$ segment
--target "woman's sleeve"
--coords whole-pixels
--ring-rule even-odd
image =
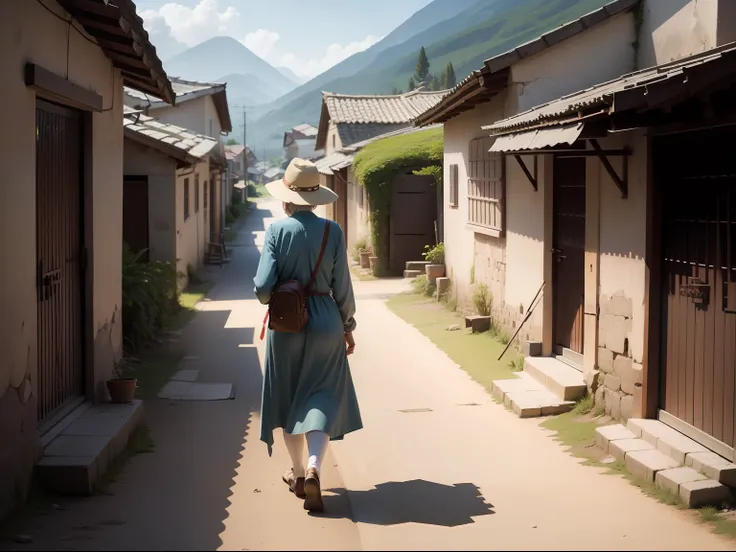
[[[277,267],[275,253],[275,239],[270,226],[266,231],[264,239],[264,246],[261,255],[256,275],[254,278],[255,289],[255,293],[259,301],[263,304],[267,304],[277,283]]]
[[[338,249],[336,253],[331,285],[333,296],[338,306],[343,323],[345,332],[352,332],[356,326],[356,322],[354,318],[356,308],[354,294],[348,264],[347,254],[344,233],[340,230],[339,232]]]

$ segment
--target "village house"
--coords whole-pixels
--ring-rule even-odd
[[[707,4],[646,0],[639,2],[618,1],[511,52],[486,61],[483,68],[464,80],[442,103],[419,118],[419,123],[445,122],[446,255],[459,297],[468,300],[474,283],[486,283],[494,291],[494,316],[511,332],[517,330],[530,307],[538,306],[520,334],[527,356],[525,370],[545,383],[546,391],[561,392],[572,400],[588,389],[608,415],[641,429],[640,417],[660,420],[659,436],[680,432],[691,439],[677,439],[690,448],[676,461],[683,465],[686,454],[707,449],[732,462],[735,442],[736,304],[736,214],[732,198],[736,168],[726,146],[736,138],[733,105],[736,47],[736,5],[724,0]],[[527,380],[496,382],[496,392],[522,416],[545,414],[567,406]]]
[[[157,98],[130,88],[126,89],[125,104],[163,123],[168,123],[214,139],[217,144],[207,156],[208,168],[193,174],[193,188],[190,192],[193,206],[204,202],[204,198],[200,197],[206,187],[208,191],[209,222],[205,223],[203,211],[191,213],[195,216],[187,216],[177,235],[177,239],[182,242],[176,250],[188,253],[188,257],[181,261],[184,266],[199,267],[205,260],[208,254],[218,255],[216,244],[221,243],[226,209],[232,196],[232,188],[227,181],[227,160],[222,135],[232,132],[232,124],[227,102],[226,83],[210,83],[171,78],[172,87],[176,95],[176,106],[171,106]],[[179,185],[183,187],[187,177],[181,176]],[[180,207],[183,213],[186,206],[182,203]],[[183,191],[178,197],[184,198]],[[207,244],[213,244],[214,248],[210,248]]]
[[[368,239],[370,230],[365,191],[359,184],[352,168],[353,154],[376,138],[411,129],[415,118],[438,103],[448,91],[429,92],[419,89],[400,95],[346,95],[324,92],[321,112],[315,148],[324,152],[324,156],[316,162],[321,174],[321,183],[333,189],[339,197],[335,203],[323,209],[323,215],[339,223],[345,233],[348,250],[352,250],[358,242]]]
[[[209,170],[208,156],[218,145],[218,140],[174,125],[158,121],[125,106],[123,225],[124,242],[135,252],[146,250],[143,260],[175,262],[181,275],[180,286],[186,283],[187,264],[196,266],[197,260],[208,254],[213,261],[218,252],[214,244],[208,244],[210,236],[216,234],[215,223],[216,217],[212,212],[212,190],[208,188]],[[191,227],[194,239],[186,239]],[[196,224],[188,227],[191,218]]]
[[[6,259],[12,259],[13,269],[1,271],[0,314],[3,329],[0,340],[0,444],[0,517],[25,498],[35,464],[41,472],[71,467],[62,449],[67,444],[56,440],[44,451],[61,427],[68,431],[70,421],[87,406],[107,399],[105,384],[122,352],[121,316],[123,161],[123,84],[173,104],[175,94],[131,0],[117,0],[114,5],[98,0],[6,0],[0,3],[0,19],[8,30],[0,38],[0,74],[4,75],[3,98],[8,108],[1,124],[4,137],[2,156],[5,177],[0,185],[0,219],[5,224],[0,248]],[[76,468],[87,470],[77,452]],[[97,467],[102,473],[108,465],[103,461]],[[106,441],[101,447],[114,456]]]
[[[315,147],[318,129],[311,125],[305,123],[292,128],[291,130],[284,133],[283,145],[284,149],[284,158],[289,161],[296,157],[307,159],[313,159],[317,153]]]
[[[244,188],[235,187],[240,183],[244,185],[247,180],[253,180],[257,182],[262,180],[262,174],[269,167],[261,168],[262,162],[259,162],[250,147],[237,144],[225,146],[225,154],[227,161],[227,173],[225,178],[227,191],[225,199],[227,205],[232,204],[232,197],[234,193],[245,195]],[[247,173],[248,178],[244,177]]]

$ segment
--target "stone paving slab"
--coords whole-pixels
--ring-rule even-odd
[[[603,426],[596,429],[595,434],[595,441],[597,446],[607,453],[609,452],[609,443],[612,441],[627,439],[636,439],[636,436],[622,424],[614,424],[616,425]]]
[[[640,439],[622,439],[609,442],[608,452],[619,461],[624,462],[627,455],[632,452],[646,450],[654,450],[650,444]]]
[[[700,481],[708,479],[704,475],[690,468],[683,466],[659,471],[655,474],[655,482],[658,487],[666,490],[677,496],[679,493],[681,484],[696,481]]]
[[[668,456],[657,450],[652,449],[650,450],[639,450],[627,452],[625,458],[626,469],[634,476],[646,481],[651,482],[655,482],[655,475],[658,471],[679,467],[678,463]],[[619,442],[614,442],[614,446],[618,443]]]
[[[174,381],[189,382],[195,382],[198,378],[199,370],[193,369],[184,369],[179,371],[170,378]]]
[[[552,357],[526,357],[524,363],[524,370],[535,378],[560,399],[564,401],[573,401],[582,397],[588,391],[584,381],[583,374],[565,363]]]
[[[683,483],[680,486],[680,496],[685,503],[691,508],[696,508],[710,505],[719,507],[731,499],[731,492],[729,488],[716,481],[709,479],[702,480]]]
[[[719,482],[730,487],[736,487],[736,465],[713,452],[701,452],[691,453],[686,456],[685,464],[702,473],[709,478]]]

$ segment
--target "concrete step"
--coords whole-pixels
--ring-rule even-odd
[[[112,463],[124,451],[133,432],[143,419],[143,403],[139,399],[130,404],[103,404],[91,406],[47,444],[42,458],[36,466],[37,474],[42,485],[49,490],[57,493],[75,495],[88,495],[92,494],[98,481],[107,471]]]
[[[709,478],[729,487],[736,488],[736,465],[701,445],[674,429],[657,420],[649,419],[630,419],[626,427],[638,437],[652,444],[654,448],[668,455],[682,465],[690,467]]]
[[[575,402],[586,395],[587,389],[582,372],[575,369],[554,357],[526,357],[524,361],[524,370],[542,384],[551,392],[563,401],[570,401]]]
[[[405,270],[417,270],[421,272],[421,273],[425,273],[425,269],[426,265],[431,264],[427,261],[407,261],[405,264]]]
[[[406,269],[408,270],[404,270],[403,275],[404,278],[410,278],[412,279],[417,277],[424,273],[424,271],[422,270],[414,270]]]
[[[658,449],[659,440],[652,437],[654,433],[651,429],[646,434],[646,438],[637,435],[637,423],[631,429],[621,424],[600,427],[596,429],[596,444],[606,452],[624,464],[628,472],[637,478],[655,484],[659,487],[679,496],[688,507],[695,508],[706,505],[720,505],[730,499],[731,493],[728,487],[714,479],[710,479],[695,469],[685,467],[670,455]]]
[[[564,413],[572,409],[575,403],[571,401],[563,401],[546,389],[543,385],[528,374],[521,372],[517,378],[494,381],[492,395],[510,409],[521,418],[537,417]]]

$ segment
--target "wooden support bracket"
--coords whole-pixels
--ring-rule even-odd
[[[532,174],[528,168],[519,154],[514,154],[514,157],[522,170],[530,182],[533,187],[535,191],[538,191],[538,168],[537,157],[536,155],[533,157],[534,161],[533,169],[534,173]]]
[[[623,175],[619,176],[611,164],[607,156],[596,139],[590,139],[589,141],[593,149],[598,156],[604,168],[619,189],[622,195],[620,196],[625,200],[628,196],[628,155],[631,153],[627,150],[622,152],[623,162]]]

